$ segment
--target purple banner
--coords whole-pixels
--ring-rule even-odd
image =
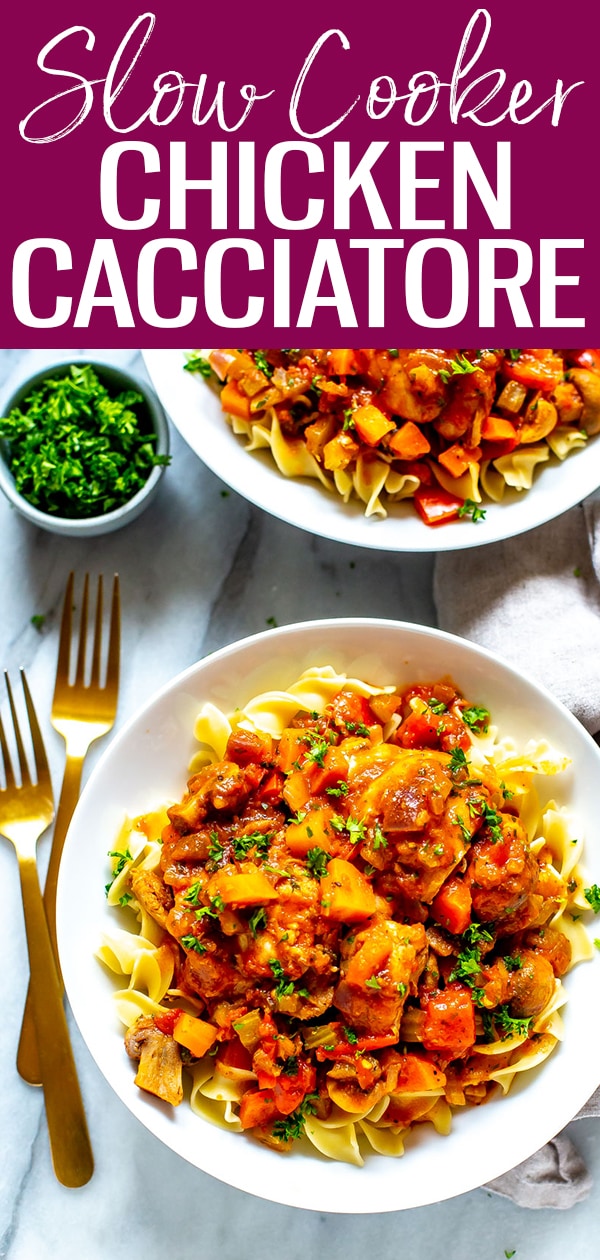
[[[149,9],[129,1],[101,6],[81,0],[59,0],[51,6],[34,1],[5,14],[5,64],[1,83],[4,181],[0,295],[0,335],[4,346],[199,346],[233,340],[279,347],[294,331],[329,345],[418,344],[588,345],[600,335],[597,290],[599,257],[596,194],[590,155],[596,150],[598,10],[591,1],[557,18],[544,0],[404,6],[384,0],[369,12],[361,5],[306,4],[294,11],[275,3],[212,5],[156,0]]]

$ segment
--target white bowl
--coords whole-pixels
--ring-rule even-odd
[[[166,465],[160,464],[153,466],[146,481],[135,494],[120,506],[107,513],[82,517],[62,517],[48,513],[37,508],[18,492],[9,464],[9,442],[0,439],[0,487],[13,506],[23,517],[44,530],[62,536],[80,538],[89,538],[116,531],[135,520],[148,506],[157,493],[160,481]],[[142,396],[141,421],[148,433],[155,434],[155,453],[162,456],[169,455],[169,427],[164,411],[154,392],[147,383],[129,370],[116,367],[105,360],[76,356],[67,360],[52,361],[4,392],[0,398],[0,416],[7,416],[13,407],[21,406],[32,390],[40,386],[50,376],[67,375],[70,365],[90,365],[107,388],[114,393],[134,389]]]
[[[486,519],[475,523],[466,519],[435,528],[424,525],[410,500],[390,505],[387,519],[364,518],[364,505],[354,499],[345,505],[339,495],[327,491],[320,483],[304,478],[288,479],[279,472],[269,451],[246,452],[246,439],[235,435],[225,418],[216,391],[202,379],[184,370],[184,352],[176,350],[154,350],[144,352],[146,366],[155,388],[175,427],[203,462],[229,486],[257,506],[284,521],[319,536],[354,545],[398,552],[433,552],[479,546],[522,533],[556,517],[600,487],[600,438],[592,439],[585,449],[574,452],[562,464],[554,457],[537,472],[532,489],[521,493],[507,489],[502,503],[485,503]]]
[[[578,722],[546,692],[482,649],[443,633],[398,622],[358,619],[311,622],[266,632],[220,650],[187,670],[165,687],[126,726],[106,752],[82,795],[66,843],[58,891],[58,939],[67,993],[85,1041],[108,1082],[133,1114],[161,1141],[192,1164],[231,1185],[267,1199],[294,1206],[341,1213],[380,1212],[423,1205],[463,1193],[509,1170],[543,1145],[571,1119],[600,1081],[600,1004],[597,1000],[600,956],[575,968],[566,977],[565,1039],[539,1069],[523,1075],[508,1096],[455,1114],[451,1136],[441,1138],[429,1125],[417,1126],[402,1160],[371,1155],[362,1170],[298,1150],[285,1157],[239,1134],[227,1133],[202,1121],[184,1104],[174,1110],[136,1088],[111,997],[116,984],[93,956],[103,930],[114,928],[116,911],[109,909],[103,894],[108,872],[107,854],[126,814],[139,814],[167,799],[181,799],[194,746],[192,726],[200,705],[207,699],[230,710],[266,687],[286,687],[309,665],[327,664],[376,683],[430,681],[449,674],[468,699],[488,706],[502,733],[511,733],[519,744],[542,735],[572,758],[573,767],[551,782],[551,793],[572,808],[585,835],[585,865],[597,875],[600,870],[600,828],[597,793],[600,770],[600,751]]]

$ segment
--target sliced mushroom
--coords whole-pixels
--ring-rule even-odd
[[[547,436],[555,427],[557,423],[557,411],[554,404],[542,398],[538,398],[528,407],[523,424],[519,432],[520,442],[526,444],[536,442]]]
[[[131,1059],[140,1060],[135,1082],[140,1088],[155,1095],[173,1106],[177,1106],[182,1100],[183,1095],[182,1078],[182,1063],[179,1047],[173,1037],[161,1032],[150,1018],[140,1017],[125,1036],[125,1048]]]

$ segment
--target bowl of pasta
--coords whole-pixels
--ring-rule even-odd
[[[407,350],[217,350],[149,352],[144,356],[153,384],[176,428],[208,467],[245,498],[280,519],[321,536],[356,545],[396,551],[435,551],[476,546],[519,534],[554,518],[600,486],[600,350]]]
[[[441,632],[389,620],[339,619],[278,628],[223,648],[172,680],[132,718],[103,756],[80,799],[66,843],[58,892],[58,946],[69,1000],[88,1048],[116,1094],[151,1133],[193,1165],[240,1189],[274,1201],[325,1212],[380,1212],[422,1205],[469,1191],[520,1163],[564,1127],[599,1083],[598,955],[593,946],[593,915],[600,910],[600,844],[596,791],[600,751],[581,726],[552,696],[486,651]]]

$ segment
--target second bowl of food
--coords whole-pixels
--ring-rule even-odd
[[[550,695],[480,648],[439,632],[395,622],[340,620],[283,627],[226,647],[179,676],[143,708],[108,749],[82,796],[67,841],[59,888],[59,945],[68,995],[85,1040],[113,1089],[149,1130],[192,1164],[237,1187],[275,1201],[321,1211],[376,1212],[420,1205],[464,1192],[520,1163],[566,1125],[598,1084],[598,960],[588,930],[600,905],[597,791],[600,751],[583,729]]]

